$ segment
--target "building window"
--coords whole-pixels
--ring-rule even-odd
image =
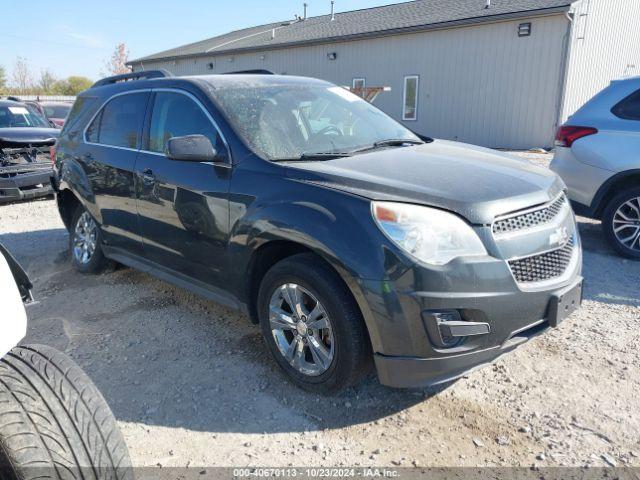
[[[518,36],[521,37],[526,37],[531,35],[532,28],[532,24],[530,22],[526,23],[523,23],[519,24],[518,29]]]
[[[352,84],[353,91],[354,90],[361,90],[365,88],[366,86],[366,82],[365,78],[354,78]]]
[[[403,110],[403,120],[408,121],[413,121],[417,120],[418,106],[419,78],[418,76],[406,76],[404,80]]]

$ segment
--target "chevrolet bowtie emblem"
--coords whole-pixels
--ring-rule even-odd
[[[549,240],[549,245],[564,245],[568,241],[569,237],[569,233],[567,227],[561,227],[556,229],[554,233],[550,235]]]

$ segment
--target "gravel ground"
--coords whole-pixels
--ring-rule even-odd
[[[29,308],[30,326],[28,341],[49,344],[66,352],[78,362],[96,382],[113,409],[127,441],[134,464],[142,466],[507,466],[640,466],[640,418],[637,400],[640,396],[640,295],[638,291],[640,264],[617,258],[605,244],[597,224],[581,219],[580,228],[585,248],[585,306],[557,329],[535,339],[513,353],[441,390],[396,391],[380,386],[374,377],[337,397],[327,398],[304,393],[288,384],[276,369],[260,339],[259,329],[237,313],[201,299],[140,272],[124,268],[99,276],[82,276],[71,270],[66,251],[68,238],[52,200],[0,206],[0,240],[14,252],[32,276],[38,303]],[[538,163],[548,164],[548,155],[528,156]]]

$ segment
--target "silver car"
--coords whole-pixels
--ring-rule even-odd
[[[615,81],[583,106],[558,130],[555,156],[550,168],[562,177],[569,190],[569,195],[576,213],[602,221],[603,230],[607,240],[615,250],[625,257],[640,260],[640,77]]]

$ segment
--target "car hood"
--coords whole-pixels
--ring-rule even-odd
[[[39,146],[53,145],[58,137],[60,130],[53,128],[12,127],[10,128],[0,128],[0,148],[4,147]]]
[[[475,224],[490,224],[496,216],[545,203],[553,199],[565,188],[562,180],[549,170],[497,151],[455,142],[437,140],[431,143],[416,146],[384,149],[333,160],[288,163],[289,169],[288,175],[292,178],[344,191],[374,200],[406,202],[426,205],[453,211]]]

